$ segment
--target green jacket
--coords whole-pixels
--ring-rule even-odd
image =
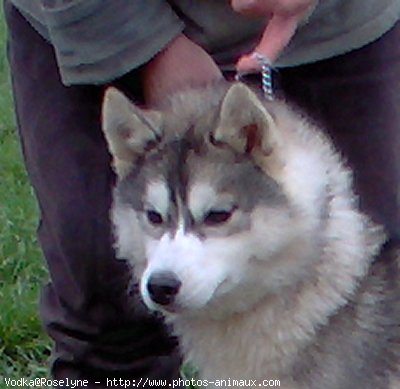
[[[122,75],[144,64],[182,31],[208,51],[222,68],[232,68],[239,56],[250,51],[257,43],[266,21],[238,15],[231,10],[229,0],[46,0],[11,0],[37,31],[54,46],[62,78],[65,84],[104,83]],[[308,19],[298,30],[294,38],[277,62],[277,66],[294,66],[332,57],[360,47],[380,37],[394,25],[400,16],[400,0],[320,0],[318,5]]]

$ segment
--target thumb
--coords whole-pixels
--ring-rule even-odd
[[[263,55],[272,63],[276,60],[282,51],[287,45],[293,36],[302,16],[297,14],[296,15],[286,16],[274,14],[268,23],[261,40],[254,51]],[[256,60],[253,53],[241,57],[236,66],[238,72],[244,73],[258,71],[260,70],[260,66]]]

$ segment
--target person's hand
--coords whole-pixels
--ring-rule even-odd
[[[261,40],[253,52],[240,58],[237,64],[237,70],[242,73],[257,71],[261,68],[254,56],[254,52],[260,53],[273,63],[292,38],[298,25],[316,4],[317,0],[231,0],[231,5],[234,10],[243,14],[251,16],[264,16],[269,20]]]
[[[222,79],[223,75],[211,57],[199,46],[182,34],[175,39],[162,51],[153,58],[149,63],[144,66],[142,75],[145,103],[150,106],[158,106],[167,96],[176,92],[192,86],[201,86]]]

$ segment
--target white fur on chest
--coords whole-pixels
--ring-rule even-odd
[[[228,320],[198,319],[193,318],[189,319],[170,320],[174,326],[176,333],[181,338],[181,346],[187,360],[193,363],[201,373],[201,378],[211,380],[255,380],[259,383],[265,380],[280,380],[285,388],[295,387],[290,383],[291,379],[286,375],[296,361],[297,351],[305,347],[313,337],[314,332],[308,330],[308,323],[301,329],[301,324],[289,321],[283,311],[278,315],[273,308],[267,310],[263,307],[248,313],[231,316]]]

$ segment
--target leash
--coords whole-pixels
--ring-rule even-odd
[[[261,67],[262,87],[263,94],[265,99],[269,101],[273,101],[274,99],[273,89],[272,82],[272,68],[271,63],[266,56],[257,52],[256,51],[253,55]],[[235,77],[235,80],[240,81],[244,74],[238,72]]]

